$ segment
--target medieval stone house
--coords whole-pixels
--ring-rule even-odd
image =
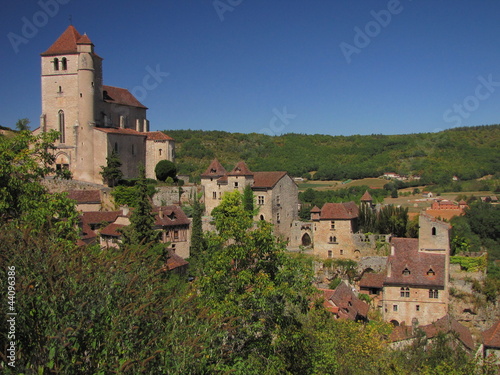
[[[159,160],[174,160],[174,140],[161,132],[150,132],[145,108],[127,89],[103,85],[102,58],[94,52],[94,45],[86,34],[81,35],[73,26],[69,26],[63,33],[41,56],[41,72],[42,112],[39,127],[34,133],[56,130],[60,135],[56,145],[56,167],[70,170],[76,180],[98,183],[102,183],[101,166],[106,165],[106,158],[113,150],[117,152],[122,163],[122,171],[125,178],[137,177],[140,164],[145,165],[147,178],[155,178],[154,168]]]
[[[286,240],[290,240],[290,230],[292,223],[298,216],[298,189],[296,184],[286,172],[251,172],[244,162],[239,162],[231,171],[227,172],[217,159],[214,159],[206,170],[201,176],[201,181],[204,191],[206,214],[210,215],[213,209],[217,207],[225,192],[237,190],[242,193],[246,186],[251,186],[255,199],[255,204],[258,210],[254,220],[265,220],[274,224],[275,233],[282,236]]]
[[[381,309],[384,319],[396,325],[404,324],[409,325],[417,324],[424,325],[429,324],[447,315],[449,295],[448,289],[449,275],[449,232],[450,228],[448,224],[435,219],[425,214],[421,214],[419,218],[419,238],[392,238],[390,243],[391,252],[387,259],[387,268],[383,273],[375,274],[366,273],[359,283],[361,292],[366,293],[375,298],[377,305]]]

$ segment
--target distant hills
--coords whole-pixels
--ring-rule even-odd
[[[420,133],[401,135],[383,135],[379,134],[344,136],[289,134],[274,136],[254,133],[248,134],[217,131],[185,130],[166,130],[165,132],[176,140],[176,161],[182,174],[189,174],[195,178],[206,169],[213,158],[217,157],[226,169],[232,169],[238,160],[245,160],[252,171],[286,170],[293,176],[305,176],[314,170],[316,179],[338,179],[376,177],[386,172],[394,172],[404,175],[420,175],[425,182],[448,181],[454,175],[465,181],[500,172],[500,125],[455,128],[435,133]]]

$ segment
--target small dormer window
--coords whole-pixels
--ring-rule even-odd
[[[216,173],[216,169],[212,168],[210,169],[210,173]]]
[[[432,268],[430,268],[427,272],[427,276],[435,276],[435,270],[434,272]]]
[[[53,63],[54,70],[57,71],[59,70],[59,60],[58,58],[54,58]]]
[[[404,276],[407,276],[411,274],[410,270],[407,268],[405,268],[402,273]]]
[[[61,66],[62,70],[67,70],[67,60],[64,56],[61,61]]]

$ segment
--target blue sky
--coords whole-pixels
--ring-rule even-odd
[[[352,1],[314,0],[236,0],[115,1],[42,0],[40,1],[4,1],[0,21],[0,125],[13,126],[18,118],[29,117],[33,127],[38,126],[40,111],[40,53],[46,50],[68,26],[70,14],[73,24],[80,33],[86,32],[95,45],[95,51],[104,58],[104,83],[133,90],[149,109],[148,114],[152,130],[185,129],[221,130],[230,132],[295,133],[343,135],[360,134],[399,134],[437,131],[453,127],[500,123],[500,24],[498,20],[500,5],[499,1],[429,0]],[[154,89],[140,89],[151,70],[159,72]],[[26,22],[36,23],[30,34],[22,29]]]

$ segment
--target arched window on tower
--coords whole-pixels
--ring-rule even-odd
[[[58,58],[54,58],[53,63],[54,70],[57,71],[59,70],[59,60]]]
[[[65,143],[65,122],[64,113],[61,109],[58,113],[59,131],[60,133],[59,140],[61,143]]]
[[[61,61],[61,64],[62,70],[67,70],[67,60],[64,56]]]
[[[436,234],[436,227],[432,227],[432,235],[435,236]]]

